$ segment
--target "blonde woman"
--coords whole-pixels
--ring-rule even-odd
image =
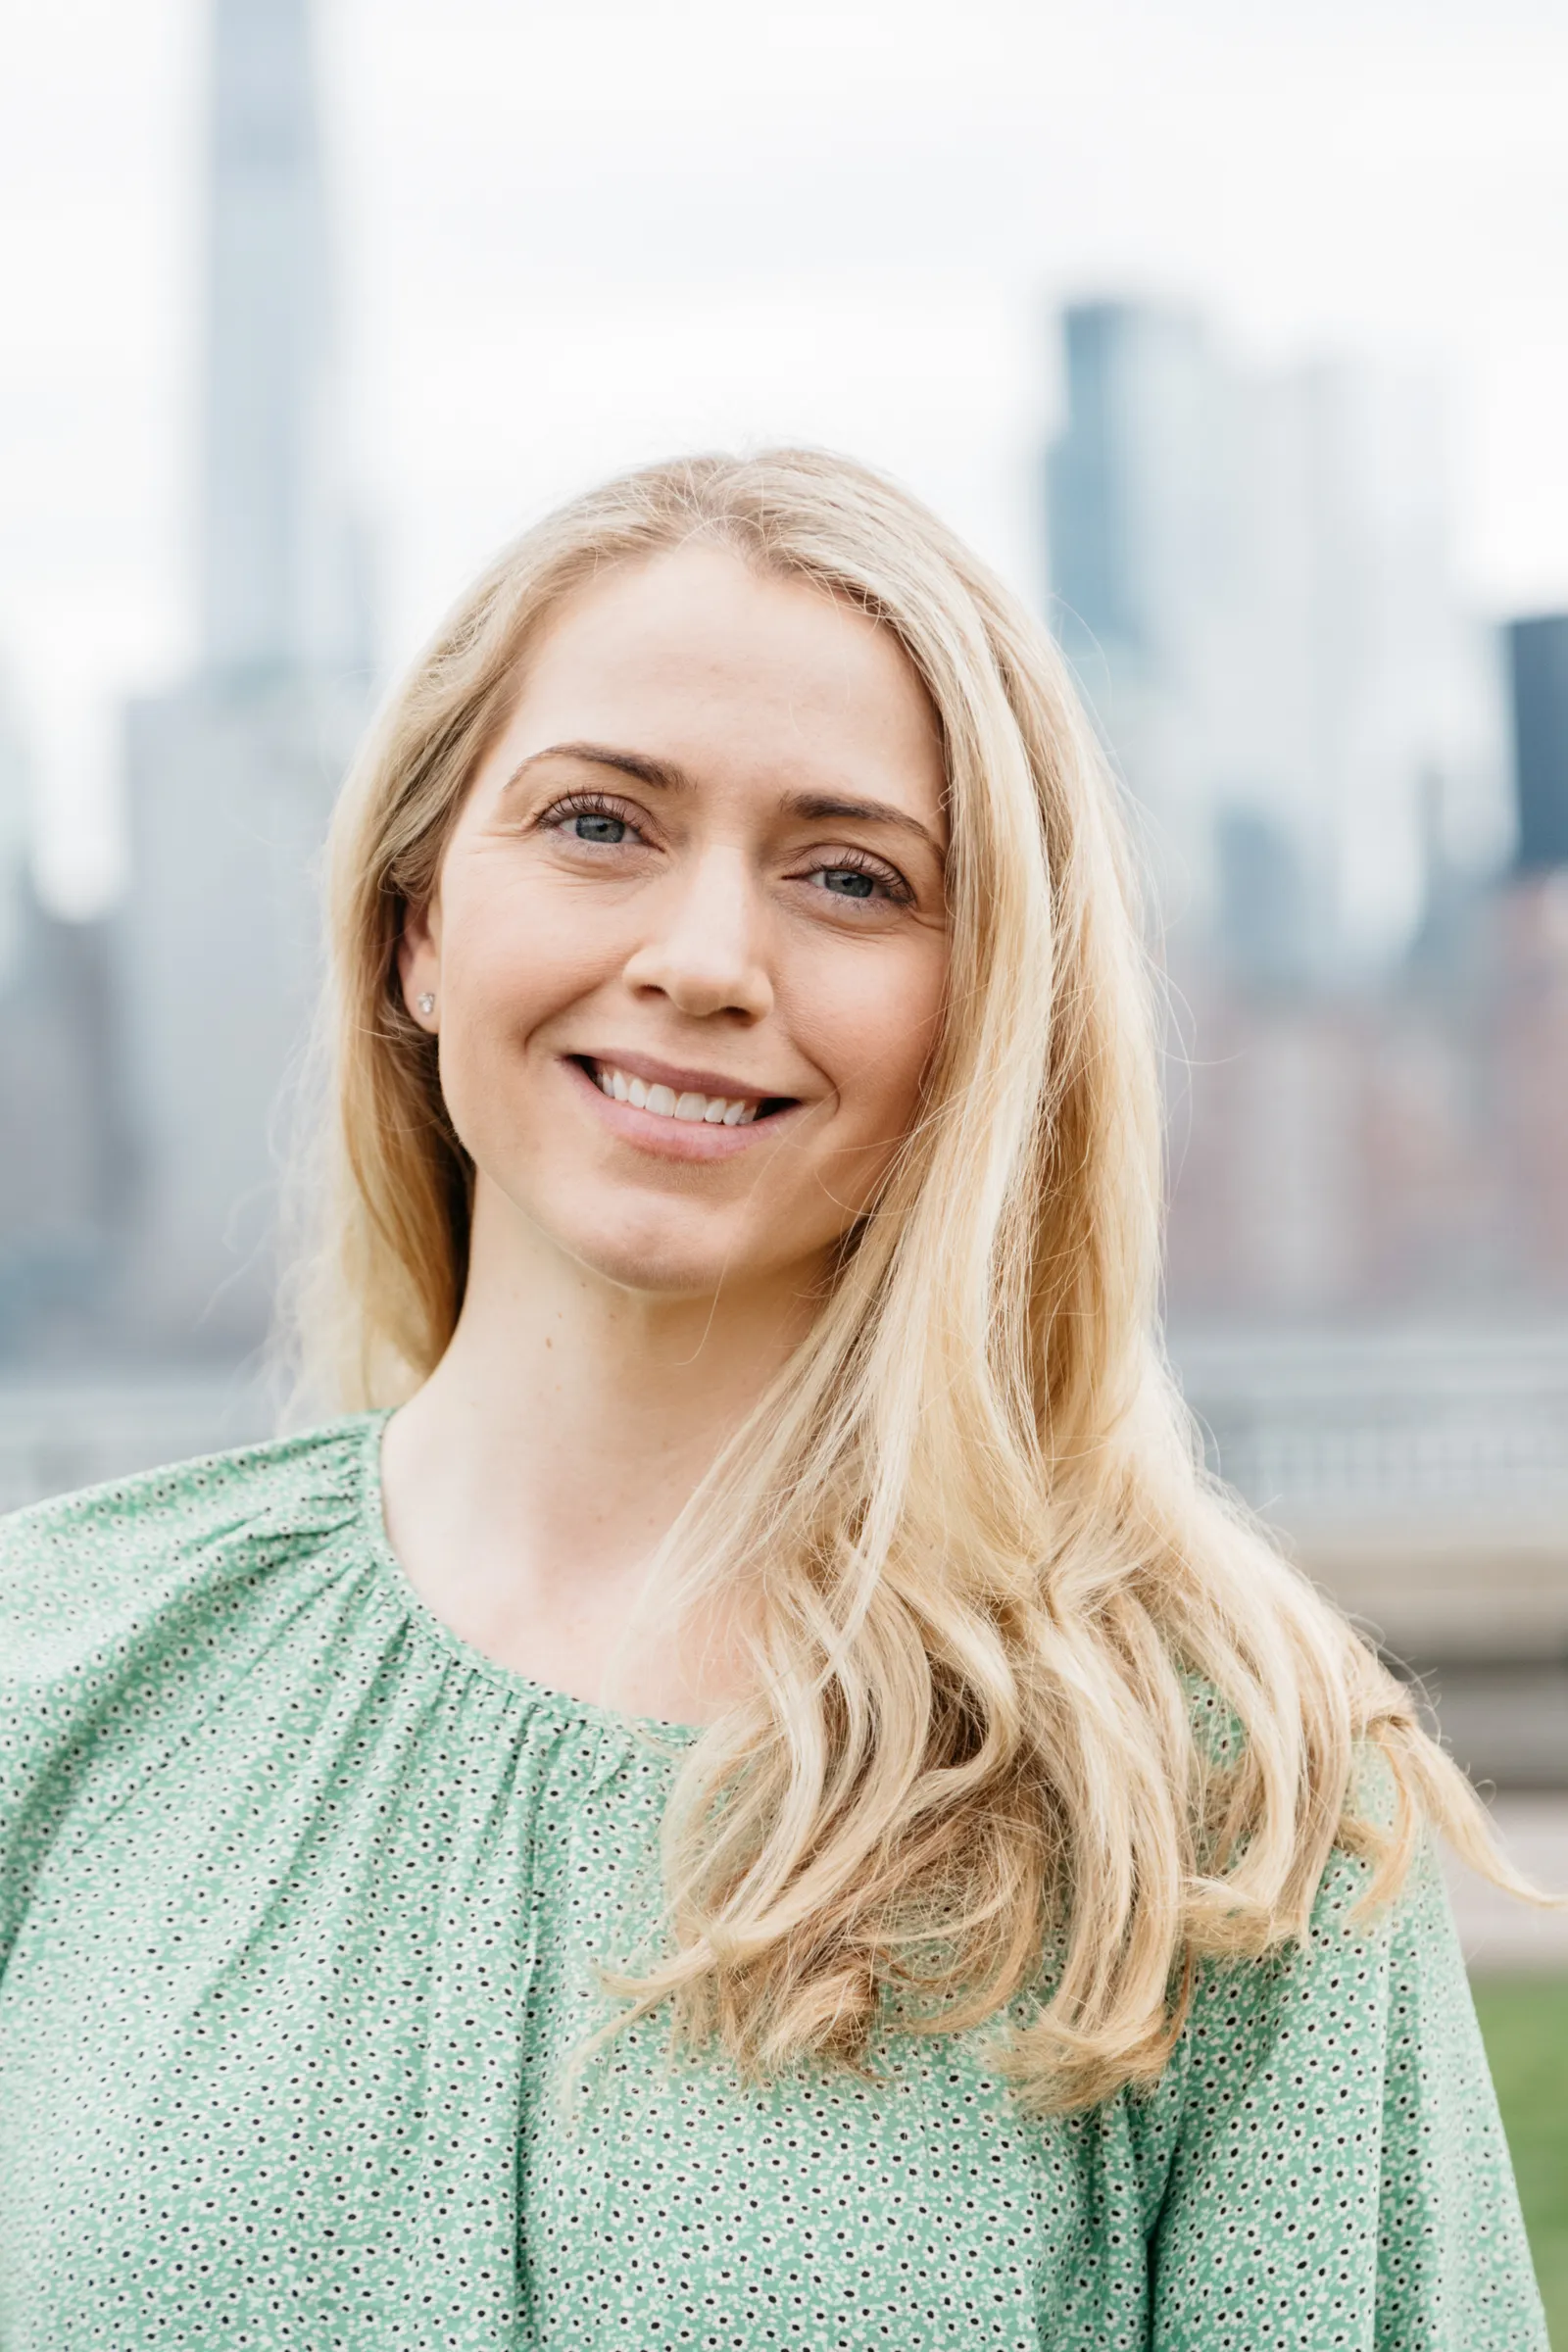
[[[1429,1838],[1433,1825],[1496,1876],[1478,1805],[1372,1654],[1205,1477],[1154,1337],[1161,1152],[1151,1003],[1116,803],[1050,642],[991,575],[909,497],[845,461],[791,451],[652,468],[580,500],[528,534],[472,589],[396,696],[341,805],[331,856],[339,1159],[332,1237],[309,1311],[351,1412],[306,1435],[44,1505],[10,1523],[11,1675],[0,2335],[14,2347],[1451,2347],[1480,2352],[1544,2345],[1508,2163]]]

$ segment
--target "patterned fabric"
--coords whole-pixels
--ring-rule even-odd
[[[536,1687],[466,1648],[413,1595],[383,1539],[377,1475],[379,1416],[43,1504],[6,1523],[0,2042],[0,2339],[9,2352],[477,2352],[482,2348],[984,2347],[1244,2352],[1329,2346],[1543,2352],[1545,2340],[1493,2095],[1444,1894],[1430,1862],[1393,1916],[1363,1935],[1345,1927],[1358,1866],[1337,1859],[1325,1879],[1310,1945],[1272,1965],[1208,1971],[1179,2050],[1155,2094],[1042,2125],[1017,2112],[980,2031],[927,2041],[889,2033],[871,2081],[807,2069],[760,2093],[713,2060],[673,2064],[652,2020],[573,2081],[562,2064],[602,2014],[591,1963],[625,1953],[651,1915],[662,1801],[685,1740]]]

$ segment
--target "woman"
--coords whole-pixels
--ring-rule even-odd
[[[4,2342],[17,2346],[1531,2346],[1544,2343],[1506,2157],[1426,1824],[1494,1873],[1478,1805],[1371,1653],[1205,1478],[1153,1336],[1160,1146],[1151,1005],[1114,801],[1050,644],[992,577],[912,500],[842,460],[785,452],[655,467],[579,501],[526,536],[466,598],[397,696],[343,802],[332,851],[340,1173],[334,1235],[308,1314],[358,1412],[300,1437],[37,1507],[10,1529],[17,1690],[4,2027]]]

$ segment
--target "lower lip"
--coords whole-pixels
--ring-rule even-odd
[[[760,1140],[781,1136],[804,1105],[799,1103],[745,1124],[733,1126],[662,1116],[609,1097],[577,1061],[563,1058],[561,1066],[614,1135],[632,1147],[654,1157],[689,1162],[724,1160],[745,1152]]]

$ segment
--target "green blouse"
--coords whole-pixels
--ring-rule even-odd
[[[1430,1858],[1395,1913],[1359,1935],[1345,1924],[1359,1866],[1337,1858],[1325,1877],[1310,1943],[1276,1962],[1204,1972],[1180,2047],[1155,2093],[1042,2124],[1018,2112],[979,2031],[930,2040],[887,2034],[871,2081],[806,2068],[766,2090],[747,2086],[717,2058],[672,2063],[659,2019],[630,2032],[565,2095],[560,2063],[603,2013],[591,1966],[626,1951],[655,1895],[661,1805],[688,1732],[642,1725],[534,1685],[465,1646],[413,1594],[385,1542],[378,1493],[379,1415],[41,1504],[5,1522],[0,1784],[0,2342],[11,2352],[427,2352],[488,2348],[987,2347],[1253,2352],[1326,2346],[1544,2352],[1545,2340],[1504,2145],[1446,1904]]]

